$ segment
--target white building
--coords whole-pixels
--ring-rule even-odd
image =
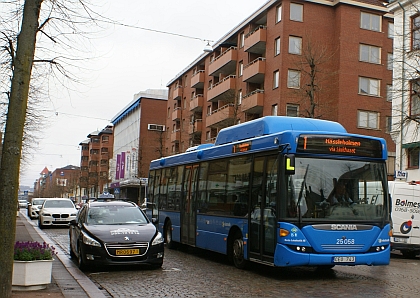
[[[397,178],[400,177],[410,180],[420,180],[419,162],[420,134],[419,128],[420,120],[420,55],[420,0],[400,0],[398,1],[393,1],[388,5],[390,12],[394,13],[394,36],[393,65],[392,106],[392,135],[393,139],[396,143],[396,168]]]

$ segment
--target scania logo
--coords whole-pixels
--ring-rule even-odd
[[[332,224],[331,226],[331,230],[357,230],[357,225],[347,224]]]

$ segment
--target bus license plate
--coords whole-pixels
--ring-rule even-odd
[[[402,238],[394,237],[394,242],[403,243],[407,243],[407,238]]]
[[[339,257],[334,257],[333,260],[334,263],[354,263],[355,261],[355,257],[353,256],[343,256]]]
[[[116,255],[134,255],[139,254],[139,249],[117,249],[116,251]]]

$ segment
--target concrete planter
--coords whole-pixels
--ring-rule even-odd
[[[47,284],[51,283],[52,269],[52,264],[53,260],[47,260],[25,261],[16,261],[15,259],[13,266],[12,289],[15,290],[25,290],[23,291],[42,289],[46,288]]]

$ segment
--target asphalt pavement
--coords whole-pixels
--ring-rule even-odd
[[[39,229],[35,222],[31,221],[26,214],[26,209],[21,209],[16,218],[16,232],[15,241],[32,241],[45,242],[54,247],[57,254],[53,262],[52,277],[51,283],[47,285],[45,289],[34,290],[30,290],[14,287],[12,293],[12,297],[23,297],[27,298],[36,297],[51,297],[55,298],[62,297],[66,297],[70,298],[77,297],[106,297],[101,291],[77,266],[69,257],[65,252],[55,245],[41,229]]]

